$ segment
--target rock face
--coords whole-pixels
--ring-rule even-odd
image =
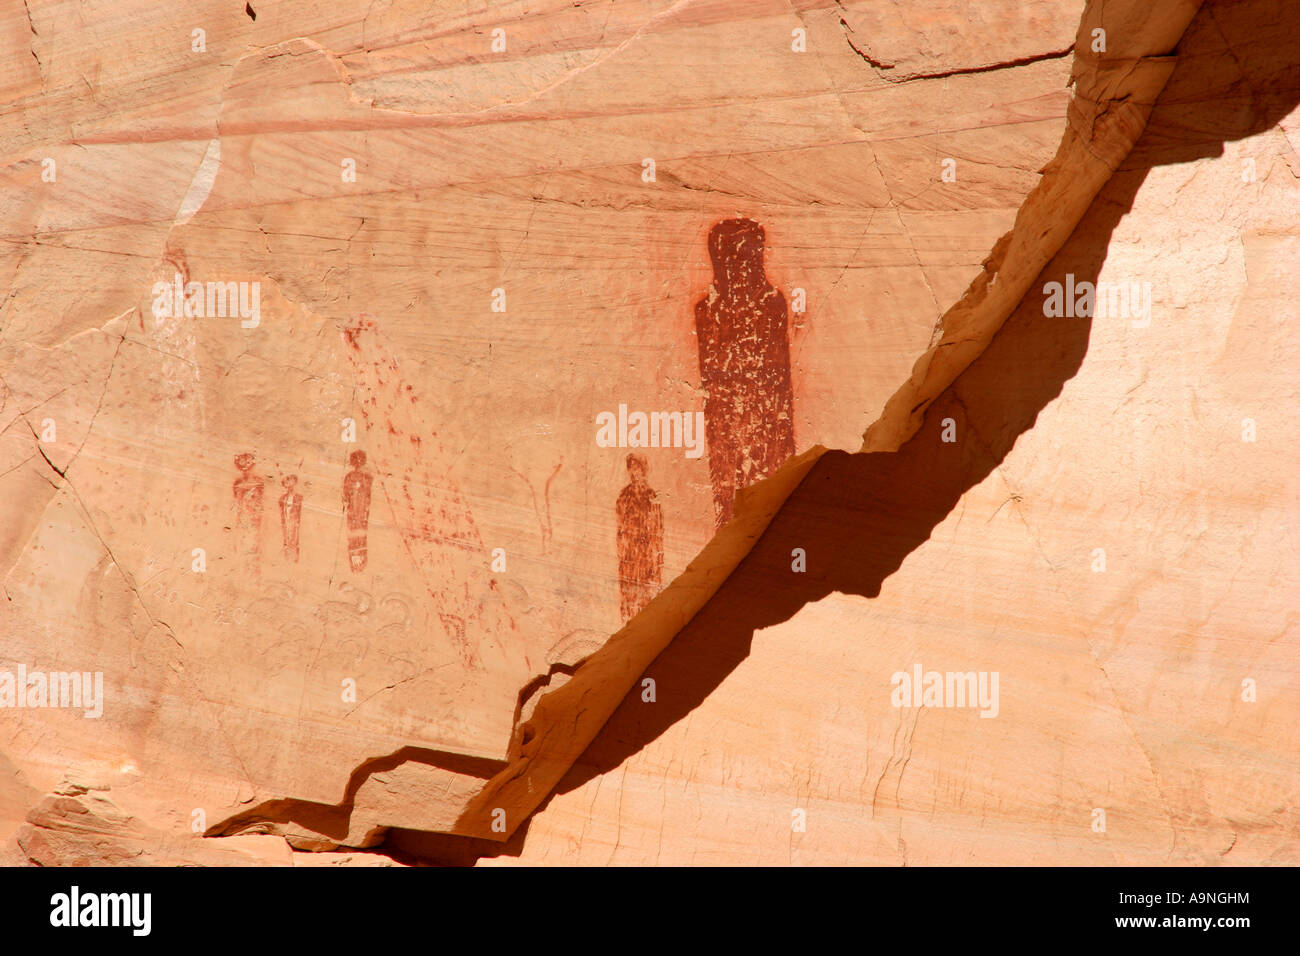
[[[1297,358],[1288,320],[1300,318],[1300,14],[1281,0],[946,3],[641,2],[625,4],[278,3],[251,16],[227,3],[78,11],[35,0],[1,23],[7,297],[0,309],[0,826],[4,862],[46,865],[360,865],[412,862],[563,864],[1297,863],[1300,666],[1295,627]]]

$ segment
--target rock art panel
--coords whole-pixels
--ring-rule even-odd
[[[362,317],[341,332],[357,381],[361,415],[372,441],[374,477],[363,469],[367,459],[362,452],[352,452],[353,469],[345,480],[345,497],[348,501],[349,562],[353,571],[364,570],[366,563],[365,523],[369,520],[372,480],[376,485],[400,535],[409,565],[422,578],[435,615],[445,632],[444,642],[455,648],[467,667],[482,668],[485,642],[498,648],[510,642],[515,623],[490,572],[490,557],[454,471],[454,460],[443,447],[433,426],[425,420],[419,392],[406,379],[399,361],[374,320]]]
[[[0,84],[6,295],[0,305],[0,631],[13,674],[103,672],[102,714],[0,706],[0,861],[30,864],[418,862],[768,864],[1028,862],[1294,862],[1295,689],[1288,551],[1295,361],[1285,319],[1294,312],[1297,14],[1275,0],[1172,0],[953,0],[947,3],[531,0],[527,5],[319,2],[67,5],[33,1],[0,23],[10,76]],[[1001,676],[986,709],[889,700],[894,673]],[[1039,292],[1055,281],[1142,290],[1142,324],[1096,309],[1049,310]],[[1105,802],[1110,833],[1087,826]]]

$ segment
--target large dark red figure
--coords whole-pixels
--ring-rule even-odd
[[[791,371],[787,305],[783,294],[766,280],[763,258],[765,234],[761,224],[749,219],[728,219],[715,224],[707,239],[715,276],[707,296],[696,304],[695,313],[701,380],[706,393],[705,408],[707,445],[718,527],[730,520],[735,492],[772,473],[794,453]]]

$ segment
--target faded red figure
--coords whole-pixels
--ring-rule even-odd
[[[701,380],[706,393],[705,407],[707,443],[717,525],[721,527],[731,518],[735,492],[772,473],[795,453],[787,302],[780,291],[768,283],[763,262],[765,233],[759,222],[741,218],[720,221],[710,231],[708,245],[715,275],[708,294],[695,305],[695,318]]]
[[[663,512],[656,493],[647,483],[648,463],[642,455],[629,454],[626,461],[630,482],[621,490],[616,503],[617,547],[619,569],[620,607],[622,616],[625,621],[636,615],[660,591],[663,565]]]
[[[299,537],[301,510],[303,496],[294,491],[298,479],[296,475],[288,475],[281,482],[286,491],[279,499],[279,509],[282,527],[282,537],[285,557],[297,563],[299,556]]]
[[[235,457],[234,462],[241,475],[233,482],[232,490],[235,502],[235,529],[237,553],[255,556],[260,555],[260,537],[263,508],[264,479],[253,474],[255,458],[251,453],[243,453]]]
[[[343,484],[343,500],[348,536],[349,563],[352,572],[359,572],[365,569],[367,561],[367,533],[373,476],[365,470],[366,456],[363,451],[353,451],[348,459],[352,468],[345,476]]]

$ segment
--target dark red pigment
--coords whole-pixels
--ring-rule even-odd
[[[772,473],[795,453],[787,302],[781,292],[768,282],[763,264],[765,233],[761,224],[749,219],[728,219],[714,225],[707,241],[715,275],[708,294],[696,304],[695,313],[701,383],[706,392],[705,411],[709,464],[718,527],[731,519],[735,492]]]
[[[663,512],[656,493],[647,483],[648,463],[645,457],[629,453],[626,464],[630,481],[621,491],[616,502],[617,546],[619,568],[620,610],[625,621],[636,615],[661,590],[663,559]]]

